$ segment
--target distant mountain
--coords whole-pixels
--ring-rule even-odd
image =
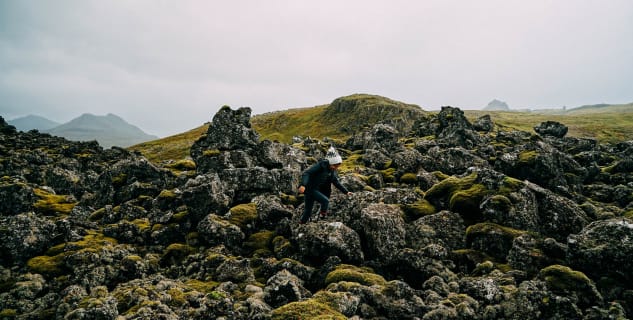
[[[506,102],[501,101],[499,100],[495,99],[490,102],[489,102],[487,106],[483,108],[483,110],[490,111],[509,111],[510,109]]]
[[[633,102],[628,104],[605,104],[585,105],[575,108],[569,109],[565,112],[568,114],[579,114],[602,113],[610,112],[615,113],[620,113],[633,112]]]
[[[34,115],[28,115],[23,117],[8,121],[8,124],[15,126],[17,130],[26,132],[35,129],[41,131],[50,129],[60,125],[60,123],[56,122],[40,116]]]
[[[105,116],[98,116],[90,114],[84,114],[66,123],[50,129],[41,131],[54,135],[59,136],[76,141],[89,141],[94,140],[98,141],[101,146],[108,148],[113,146],[126,147],[150,140],[154,140],[159,137],[147,134],[137,127],[128,123],[121,118],[113,114],[108,114]]]

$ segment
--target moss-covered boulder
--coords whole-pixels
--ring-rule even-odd
[[[469,226],[466,230],[466,245],[470,248],[480,251],[485,252],[500,262],[505,261],[509,251],[512,247],[513,240],[517,237],[526,234],[526,231],[518,230],[492,223],[480,223],[475,225]]]
[[[582,309],[594,305],[602,305],[602,297],[592,280],[591,280],[583,273],[562,265],[552,265],[541,270],[539,274],[539,278],[545,280],[549,289],[555,293],[564,296],[571,296],[577,299],[577,303]]]

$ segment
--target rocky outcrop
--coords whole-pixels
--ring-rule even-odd
[[[303,208],[302,199],[295,191],[301,172],[321,156],[332,141],[298,140],[293,146],[261,139],[250,125],[250,109],[221,107],[206,133],[191,146],[191,164],[174,169],[153,164],[142,155],[119,148],[103,150],[98,144],[73,142],[36,131],[18,132],[0,117],[0,319],[294,319],[298,318],[369,319],[625,319],[633,316],[633,280],[630,275],[633,246],[633,164],[633,141],[607,145],[591,139],[566,137],[564,124],[547,122],[535,127],[535,132],[507,131],[485,115],[471,124],[458,108],[446,107],[431,116],[411,106],[402,121],[397,121],[393,104],[376,108],[391,119],[368,128],[352,127],[349,139],[337,147],[345,160],[340,173],[341,180],[353,193],[350,197],[335,190],[330,199],[331,215],[298,225]],[[332,103],[337,113],[355,107],[353,97]]]

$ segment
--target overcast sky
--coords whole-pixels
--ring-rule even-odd
[[[211,119],[221,106],[251,107],[254,114],[299,107],[309,107],[329,103],[336,98],[355,93],[377,94],[432,110],[447,105],[468,109],[481,108],[495,98],[506,102],[513,108],[574,107],[587,104],[633,102],[633,0],[510,0],[326,1],[272,0],[190,1],[128,0],[112,1],[90,0],[25,1],[0,0],[0,114],[7,120],[30,114],[40,115],[58,122],[66,122],[84,113],[99,115],[114,113],[145,131],[162,137],[192,129]]]

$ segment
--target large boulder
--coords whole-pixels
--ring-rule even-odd
[[[633,255],[633,220],[625,218],[614,218],[607,220],[593,222],[580,231],[575,234],[570,235],[567,241],[568,247],[567,256],[570,266],[577,270],[580,270],[596,279],[603,277],[610,277],[620,280],[619,284],[625,284],[630,289],[632,289],[633,277],[631,273],[633,269],[633,261],[631,258]]]
[[[197,162],[198,158],[207,150],[218,150],[223,151],[230,150],[243,149],[249,147],[256,147],[259,141],[259,134],[251,128],[250,120],[251,112],[251,108],[245,107],[234,110],[227,106],[223,106],[214,116],[206,134],[196,141],[191,148],[191,156]]]
[[[309,223],[292,231],[292,236],[291,241],[294,242],[299,254],[302,259],[323,263],[328,256],[338,256],[343,262],[352,263],[361,263],[364,259],[364,255],[361,246],[360,237],[356,232],[340,222],[333,222],[319,221],[315,223]]]
[[[363,209],[361,213],[361,227],[363,231],[363,238],[365,241],[365,258],[372,259],[383,262],[392,260],[400,248],[404,247],[406,234],[405,227],[405,223],[402,217],[402,212],[398,206],[385,204],[372,204]]]
[[[206,174],[197,176],[193,179],[188,180],[182,188],[182,199],[189,209],[194,221],[198,221],[208,214],[213,213],[223,214],[228,210],[233,198],[233,192],[225,189],[224,185],[217,174]]]
[[[23,263],[29,258],[41,253],[46,249],[55,238],[59,237],[59,231],[56,225],[48,219],[38,216],[31,212],[8,216],[0,216],[0,248],[0,264],[9,265],[12,263]]]
[[[546,136],[552,136],[558,138],[562,138],[566,135],[568,130],[567,126],[555,121],[545,121],[534,127],[535,133],[536,131],[539,135]]]

